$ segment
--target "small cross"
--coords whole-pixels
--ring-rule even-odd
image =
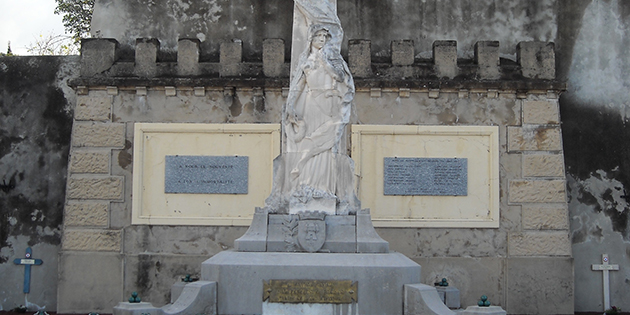
[[[592,264],[592,270],[597,271],[603,271],[603,283],[604,305],[604,310],[610,309],[610,299],[609,276],[609,271],[619,270],[619,265],[613,265],[609,264],[609,259],[608,254],[602,254],[602,264]]]
[[[23,293],[29,293],[30,291],[31,265],[40,265],[44,262],[40,259],[35,259],[31,258],[32,256],[32,250],[29,246],[26,250],[25,259],[15,259],[13,264],[20,265],[25,265],[24,286]]]

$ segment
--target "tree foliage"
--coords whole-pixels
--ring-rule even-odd
[[[66,33],[71,35],[75,42],[79,42],[81,38],[85,38],[89,36],[90,24],[92,16],[94,4],[94,0],[56,0],[57,6],[54,12],[56,14],[63,15],[63,21]]]
[[[47,36],[41,35],[33,42],[29,43],[26,47],[27,52],[36,55],[74,55],[79,54],[79,45],[73,37],[66,35],[56,35],[51,33]]]

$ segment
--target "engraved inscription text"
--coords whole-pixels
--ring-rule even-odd
[[[347,304],[357,302],[358,298],[358,283],[351,280],[270,280],[263,283],[263,301],[269,299],[269,303],[310,303],[333,304]]]
[[[165,156],[165,193],[213,194],[248,194],[248,156],[175,156]]]
[[[467,196],[467,159],[463,158],[384,158],[384,195],[423,195],[446,196]]]

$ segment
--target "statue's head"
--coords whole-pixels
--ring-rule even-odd
[[[309,38],[311,45],[311,47],[319,49],[323,48],[328,41],[330,40],[331,36],[330,32],[327,28],[322,25],[312,25],[310,30],[310,34]]]

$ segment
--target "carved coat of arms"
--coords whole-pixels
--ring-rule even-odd
[[[298,234],[297,236],[299,245],[307,252],[317,252],[324,245],[326,238],[326,224],[324,219],[325,215],[320,215],[312,216],[306,214],[306,218],[302,215],[298,225]]]

